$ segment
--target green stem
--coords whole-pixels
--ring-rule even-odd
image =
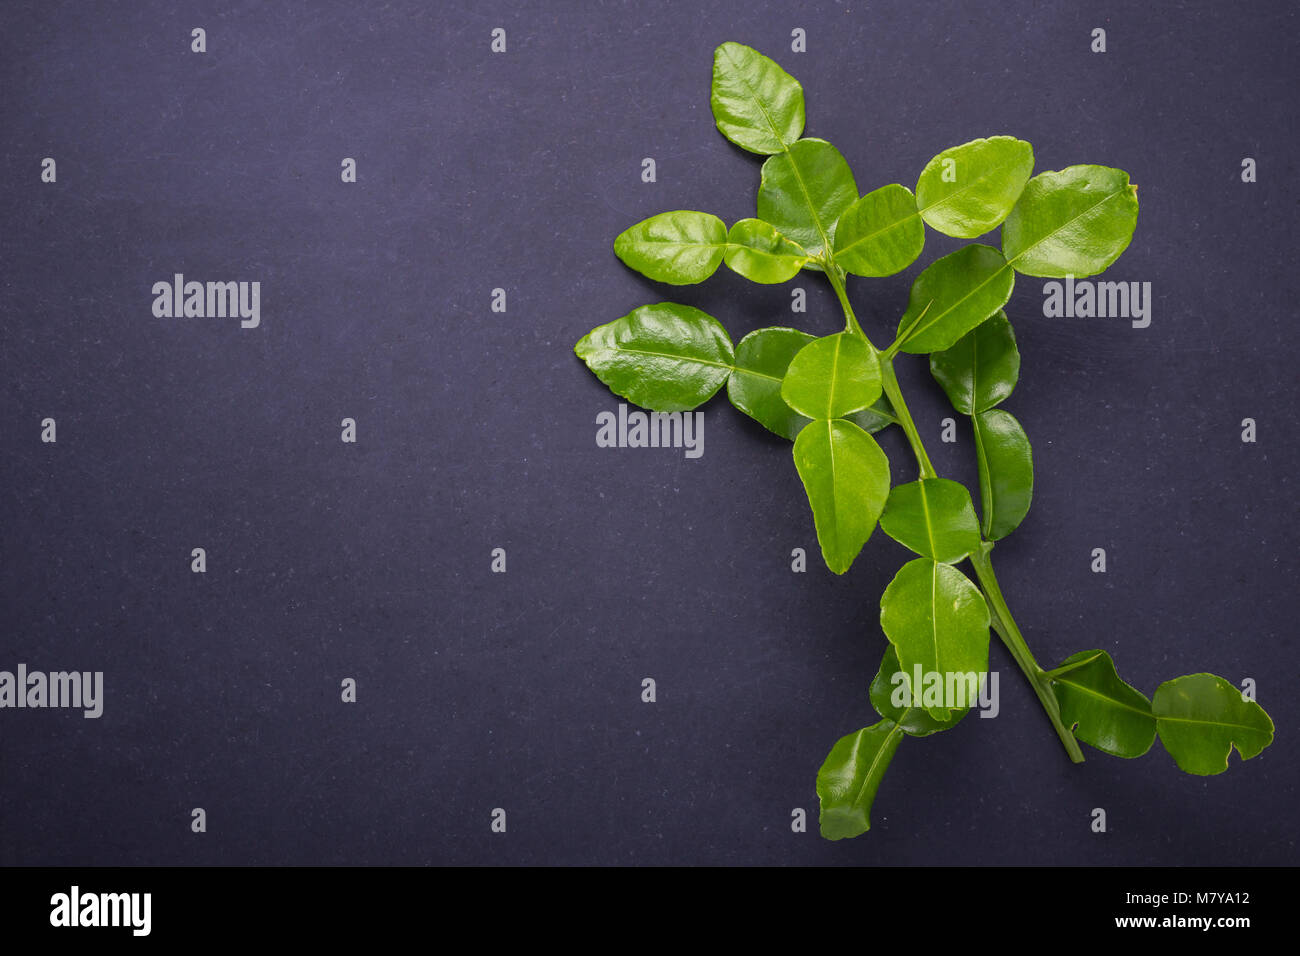
[[[1061,718],[1059,704],[1050,684],[1050,677],[1036,662],[1010,612],[998,584],[989,556],[992,545],[986,542],[982,550],[971,555],[970,560],[982,587],[989,605],[994,629],[1028,680],[1072,761],[1076,763],[1084,762],[1084,758],[1076,738]]]
[[[845,280],[845,275],[840,267],[831,260],[823,263],[824,270],[836,293],[846,318],[846,330],[862,338],[870,347],[873,353],[878,352],[865,334],[857,320],[847,295]]]
[[[906,436],[919,465],[921,478],[936,478],[937,474],[928,456],[902,394],[894,369],[892,361],[881,356],[880,366],[884,391],[894,409],[894,413]]]

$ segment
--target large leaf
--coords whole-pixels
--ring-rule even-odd
[[[994,407],[1010,395],[1018,379],[1020,359],[1013,330],[1003,311],[999,310],[948,349],[931,355],[930,366],[932,374],[944,390],[956,410],[965,414],[974,414]]]
[[[858,836],[870,829],[870,811],[882,778],[903,736],[902,728],[888,720],[883,721],[842,738],[835,744],[818,772],[816,787],[820,803],[819,823],[821,835],[831,841]]]
[[[987,669],[990,617],[984,597],[972,582],[953,566],[919,557],[903,566],[887,588],[881,600],[881,626],[896,649],[900,667],[910,675],[920,666],[924,679],[932,674],[940,675],[946,686],[951,680],[969,699],[970,683],[960,683],[963,676],[974,674],[977,682]],[[926,710],[934,719],[945,720],[951,715],[949,706],[926,706]],[[961,703],[954,697],[944,701],[955,706]]]
[[[921,354],[945,350],[1001,308],[1010,297],[1015,276],[997,250],[985,245],[971,244],[935,261],[918,276],[911,289],[908,308],[899,323],[899,350],[910,353]]]
[[[824,140],[810,138],[797,141],[787,151],[769,157],[763,164],[757,203],[758,217],[770,223],[813,256],[819,256],[833,248],[835,225],[843,211],[859,197],[851,169],[836,148]]]
[[[804,96],[801,85],[772,60],[750,47],[734,42],[727,42],[716,48],[714,57],[711,104],[717,127],[732,142],[751,152],[766,155],[780,152],[799,138],[804,128],[805,118]]]
[[[921,215],[932,228],[954,237],[973,238],[991,230],[1006,218],[1024,189],[1033,170],[1034,156],[1030,143],[1008,136],[996,136],[986,139],[978,139],[943,151],[929,162],[918,179],[916,196]]]
[[[835,231],[835,261],[851,274],[867,277],[882,277],[892,275],[906,268],[921,254],[924,243],[924,227],[917,213],[916,199],[906,187],[894,183],[877,189],[853,202],[840,216]]]
[[[807,252],[796,243],[779,233],[771,224],[759,219],[743,219],[734,224],[727,236],[725,260],[730,268],[751,281],[770,284],[784,282],[795,276],[808,261]]]
[[[725,224],[717,217],[707,213],[681,210],[662,213],[634,225],[619,235],[614,242],[615,253],[625,264],[652,279],[676,285],[698,283],[712,275],[722,261],[727,247],[727,230]]]
[[[793,451],[795,463],[810,503],[819,542],[826,565],[838,575],[846,572],[870,536],[888,495],[890,479],[888,460],[873,438],[856,425],[844,420],[817,420],[809,423],[797,436]]]
[[[919,554],[939,562],[955,563],[980,548],[980,529],[968,490],[958,482],[939,478],[925,478],[893,487],[879,521],[881,529],[901,544]]]
[[[710,398],[730,376],[733,364],[733,348],[727,332],[714,318],[696,308],[670,303],[641,306],[624,317],[594,329],[575,345],[575,352],[613,392],[645,408],[665,412],[693,409]]]
[[[872,705],[882,717],[892,720],[908,735],[923,737],[951,728],[968,713],[969,708],[954,709],[947,720],[935,720],[920,706],[916,706],[911,677],[900,669],[895,649],[891,643],[885,651],[880,667],[870,686],[869,694]],[[920,694],[923,688],[915,688],[916,694]]]
[[[875,353],[862,337],[849,333],[839,333],[814,340],[804,347],[794,358],[787,369],[781,392],[786,403],[796,411],[813,419],[838,418],[869,407],[882,395],[881,371]]]
[[[1062,662],[1061,668],[1072,667],[1066,672],[1052,679],[1052,683],[1060,708],[1061,717],[1077,738],[1106,753],[1125,758],[1139,757],[1150,749],[1156,735],[1156,722],[1151,710],[1151,704],[1145,696],[1119,678],[1111,658],[1104,650],[1093,650],[1076,653]]]
[[[1135,228],[1138,211],[1136,190],[1125,171],[1102,166],[1078,165],[1056,172],[1045,172],[1031,179],[1002,228],[1003,255],[1018,273],[1040,277],[1090,276],[1101,272],[1111,265],[1129,245]]]
[[[728,381],[728,397],[734,406],[780,436],[792,441],[810,420],[789,407],[781,396],[782,381],[792,359],[806,345],[814,340],[814,336],[791,328],[771,327],[754,331],[743,338],[736,347],[734,371]]]
[[[992,541],[1005,537],[1019,525],[1027,513],[1032,499],[1033,477],[1031,446],[1023,429],[1013,416],[1001,409],[990,409],[972,417],[981,490],[982,529],[985,537]]]
[[[1224,679],[1206,672],[1182,677],[1161,684],[1151,701],[1161,742],[1183,771],[1199,775],[1212,775],[1226,771],[1234,745],[1243,759],[1253,758],[1273,741],[1274,724],[1258,702],[1244,700],[1240,690]]]

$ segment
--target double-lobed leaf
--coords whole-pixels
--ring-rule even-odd
[[[900,667],[910,675],[919,666],[923,675],[938,674],[947,686],[961,687],[964,694],[969,695],[970,685],[962,680],[973,675],[977,682],[987,669],[990,617],[983,595],[964,574],[950,565],[922,557],[905,564],[887,587],[881,602],[881,627],[896,649]],[[947,720],[951,707],[964,706],[960,700],[947,699],[944,706],[926,706],[926,710],[934,719]]]
[[[1104,650],[1078,652],[1061,663],[1061,674],[1052,678],[1052,684],[1060,709],[1061,718],[1080,740],[1106,753],[1123,758],[1136,758],[1146,753],[1152,745],[1157,730],[1150,701],[1145,696],[1119,678],[1112,660]]]
[[[937,260],[925,269],[913,283],[906,312],[900,320],[895,349],[914,354],[922,354],[946,350],[1004,306],[1010,297],[1014,282],[1014,274],[997,250],[981,244],[971,244]]]
[[[774,226],[779,232],[802,247],[811,256],[822,256],[833,249],[836,223],[842,214],[858,197],[857,186],[848,163],[835,147],[822,139],[806,138],[793,143],[784,151],[769,157],[763,164],[757,202],[757,217]]]
[[[916,699],[923,689],[912,687],[911,676],[900,668],[895,647],[890,643],[884,653],[880,667],[870,686],[869,695],[872,704],[881,717],[891,720],[910,736],[923,737],[951,728],[967,714],[969,708],[955,709],[947,720],[937,720],[929,715]]]
[[[731,374],[734,362],[733,348],[727,332],[716,319],[695,308],[673,303],[662,303],[638,307],[629,314],[592,330],[575,345],[575,352],[612,392],[641,406],[660,413],[694,409],[714,395]]]
[[[1243,699],[1240,689],[1223,679],[1205,672],[1182,677],[1161,684],[1152,698],[1152,710],[1162,744],[1184,772],[1199,775],[1213,775],[1227,771],[1231,752],[1235,746],[1243,759],[1253,758],[1273,741],[1274,723],[1256,701]]]
[[[889,493],[890,475],[888,459],[873,438],[851,421],[822,419],[811,421],[798,435],[794,443],[793,457],[812,510],[817,536],[826,565],[836,574],[844,574],[870,537]]]
[[[932,354],[930,358],[930,372],[943,389],[956,411],[971,415],[991,409],[1010,396],[1018,380],[1020,359],[1013,330],[1004,312],[1000,310],[946,350]]]
[[[798,273],[810,260],[806,250],[779,232],[768,222],[753,218],[740,220],[732,226],[726,237],[726,246],[723,254],[728,267],[751,281],[768,284],[785,282]]]
[[[1028,512],[1032,498],[1033,474],[1031,446],[1021,425],[1012,415],[1000,409],[991,409],[974,415],[972,420],[981,493],[982,531],[991,542],[1004,537],[1017,528]]]
[[[658,214],[629,227],[615,239],[614,248],[616,255],[628,266],[654,280],[677,285],[698,283],[713,275],[723,260],[728,244],[728,231],[722,220],[708,213],[685,210],[678,210]]]
[[[831,840],[855,837],[869,830],[871,808],[881,781],[903,736],[903,729],[892,721],[887,719],[841,738],[830,751],[818,773],[816,787],[820,804],[819,824],[821,835]]]
[[[917,180],[916,197],[921,216],[928,225],[942,233],[959,238],[973,238],[988,232],[1006,219],[1024,190],[1032,172],[1034,161],[1032,146],[1027,142],[1008,136],[996,136],[985,139],[978,139],[943,151],[928,163]]]
[[[942,563],[956,563],[981,546],[980,530],[969,492],[959,482],[938,478],[924,478],[893,487],[879,521],[881,529],[896,541],[920,555]]]
[[[882,394],[882,379],[878,359],[863,337],[846,332],[819,338],[807,344],[790,362],[781,389],[782,398],[794,410],[813,419],[827,419],[840,418],[854,412],[869,408]]]
[[[881,277],[893,275],[905,269],[921,254],[924,244],[924,226],[918,214],[916,198],[905,186],[890,184],[875,190],[854,201],[840,216],[835,229],[834,257],[836,262],[850,273],[865,277]]]
[[[750,47],[734,42],[726,42],[717,47],[714,54],[711,105],[717,127],[730,141],[747,150],[762,155],[778,153],[801,137],[805,121],[804,95],[801,85],[774,61]]]
[[[1098,274],[1110,266],[1129,245],[1136,225],[1138,210],[1136,187],[1131,185],[1126,171],[1097,165],[1075,165],[1059,171],[1044,172],[1030,180],[1002,228],[1002,250],[1007,261],[1016,271],[1029,276],[1059,278],[1069,276],[1080,277]]]

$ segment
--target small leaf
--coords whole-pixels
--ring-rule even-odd
[[[972,418],[981,491],[982,528],[985,537],[992,541],[999,540],[1015,530],[1028,512],[1032,498],[1033,476],[1031,445],[1023,429],[1013,416],[998,408],[979,413]]]
[[[851,169],[836,148],[824,140],[810,138],[797,141],[785,152],[770,156],[763,164],[757,203],[758,218],[768,222],[784,235],[797,243],[811,256],[820,256],[832,250],[836,222],[845,209],[859,197]]]
[[[759,219],[743,219],[733,225],[727,237],[725,261],[732,270],[752,281],[769,284],[785,282],[798,273],[809,260],[807,252],[796,243],[779,233],[771,224]]]
[[[1078,165],[1056,172],[1045,172],[1031,179],[1002,228],[1002,245],[1006,260],[1018,272],[1035,277],[1082,277],[1100,273],[1112,264],[1129,245],[1136,225],[1138,210],[1136,191],[1125,171],[1102,166]]]
[[[594,329],[575,345],[575,352],[613,392],[647,409],[666,412],[692,409],[708,400],[725,382],[733,367],[733,349],[727,332],[714,318],[695,308],[672,303],[641,306],[620,319]]]
[[[923,737],[948,729],[957,724],[968,712],[969,708],[955,709],[947,720],[940,721],[933,718],[922,707],[914,705],[913,691],[911,677],[900,669],[894,645],[888,644],[879,669],[870,687],[869,695],[873,706],[881,716],[898,724],[901,729],[910,736]],[[903,700],[903,704],[896,704],[895,700]]]
[[[946,685],[954,680],[954,690],[963,676],[974,674],[977,682],[987,669],[990,618],[987,605],[981,592],[956,568],[924,558],[917,558],[903,566],[886,589],[881,602],[881,626],[896,649],[900,667],[910,675],[919,664],[923,675],[940,674]],[[948,706],[926,706],[926,711],[937,720],[946,720],[951,714]],[[966,683],[962,692],[968,694],[970,685]]]
[[[899,350],[914,354],[921,354],[948,349],[967,333],[1000,309],[1010,297],[1015,276],[997,250],[985,245],[970,244],[934,262],[919,275],[912,286],[908,308],[899,324]]]
[[[856,425],[843,420],[810,422],[797,436],[793,450],[795,463],[811,506],[818,538],[826,565],[836,574],[845,574],[870,536],[888,495],[890,479],[888,460],[873,438]]]
[[[1258,702],[1243,700],[1240,689],[1222,678],[1205,672],[1181,677],[1161,684],[1153,697],[1152,706],[1162,744],[1184,772],[1200,775],[1214,775],[1227,770],[1232,749],[1236,747],[1243,760],[1256,756],[1273,741],[1274,724]]]
[[[783,399],[794,410],[813,419],[840,418],[850,413],[870,407],[882,394],[882,378],[878,360],[868,344],[860,336],[849,333],[839,333],[814,340],[804,347],[794,358],[787,369],[781,391]]]
[[[930,161],[919,177],[916,194],[922,217],[933,228],[948,235],[960,238],[974,238],[994,228],[1008,216],[1028,182],[1034,163],[1033,147],[1027,142],[1008,136],[997,136],[986,139],[979,139],[945,150]]]
[[[882,395],[871,407],[843,416],[869,433],[875,433],[892,424],[897,424],[897,420],[894,410],[887,397]]]
[[[614,246],[615,254],[628,266],[654,280],[677,285],[698,283],[712,275],[722,261],[727,245],[727,228],[718,217],[702,212],[681,210],[662,213],[635,224],[617,237]]]
[[[1151,711],[1151,704],[1145,696],[1119,678],[1111,658],[1104,650],[1092,650],[1075,654],[1065,660],[1060,667],[1079,665],[1052,680],[1062,719],[1078,739],[1104,752],[1123,758],[1138,758],[1150,749],[1156,735],[1156,722]]]
[[[924,243],[924,226],[917,212],[916,199],[906,187],[891,183],[854,201],[839,218],[835,232],[835,261],[848,272],[865,277],[885,277],[902,271],[921,254]]]
[[[805,121],[804,95],[800,84],[775,62],[752,48],[732,41],[718,46],[714,56],[711,104],[717,127],[729,140],[747,150],[761,155],[777,153],[796,141],[802,133]]]
[[[881,781],[903,736],[902,729],[888,719],[843,737],[835,744],[818,772],[816,787],[820,803],[819,825],[822,837],[833,840],[855,837],[870,829],[870,811]]]
[[[773,432],[792,441],[810,420],[789,407],[781,396],[782,383],[791,359],[816,337],[791,328],[772,327],[755,331],[745,336],[736,347],[734,371],[728,381],[728,396],[734,406]]]
[[[1018,380],[1020,359],[1013,330],[1003,311],[999,310],[948,349],[931,355],[930,366],[932,374],[944,390],[956,410],[968,415],[988,410],[1006,399],[1012,392]]]
[[[893,487],[879,521],[881,529],[901,544],[921,555],[942,563],[955,563],[981,547],[980,530],[969,492],[958,482],[937,478],[926,478]]]

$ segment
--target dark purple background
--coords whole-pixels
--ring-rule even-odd
[[[842,4],[470,4],[5,4],[0,13],[0,296],[4,404],[0,422],[0,668],[104,670],[105,716],[56,711],[0,711],[0,863],[1042,863],[1275,864],[1296,862],[1296,174],[1294,6],[1217,4],[897,3]],[[1088,161],[1127,168],[1141,188],[1138,234],[1108,278],[1153,282],[1153,324],[1042,318],[1042,281],[1021,277],[1008,309],[1024,355],[1020,386],[1007,404],[1034,440],[1037,488],[1029,519],[995,554],[1005,592],[1042,662],[1101,646],[1140,690],[1198,670],[1256,680],[1279,737],[1262,756],[1211,779],[1181,775],[1158,742],[1146,758],[1069,764],[1027,687],[999,646],[1003,714],[902,746],[878,795],[871,834],[835,845],[816,836],[815,772],[836,738],[875,720],[865,694],[882,652],[878,597],[907,554],[879,533],[843,579],[823,568],[789,447],[717,399],[706,408],[705,454],[595,447],[595,414],[618,404],[570,352],[579,336],[643,303],[672,297],[715,313],[733,333],[793,322],[821,334],[840,325],[832,294],[808,273],[809,314],[791,316],[789,286],[755,287],[724,270],[703,286],[672,290],[636,277],[612,256],[614,235],[666,208],[704,208],[732,221],[753,214],[759,163],[715,132],[708,103],[712,48],[731,38],[773,54],[805,85],[809,134],[838,144],[864,189],[914,178],[934,152],[979,136],[1008,132],[1033,142],[1040,171]],[[154,319],[150,286],[177,271],[197,280],[261,280],[263,326],[244,331],[234,319]],[[937,441],[947,406],[918,359],[899,370],[940,472],[972,480],[972,447]],[[902,276],[850,286],[865,328],[886,342],[918,269],[957,244],[930,232],[925,256]],[[900,478],[912,474],[901,435],[882,439]],[[789,573],[794,546],[810,549],[809,573]],[[488,53],[492,27],[508,29],[508,54]],[[358,419],[359,444],[338,441],[342,417]],[[508,809],[509,833],[489,833],[491,808]],[[791,808],[808,809],[810,833],[790,833]],[[508,549],[508,574],[489,573],[491,548]],[[189,572],[190,549],[207,548],[208,574]],[[57,158],[58,184],[38,181],[43,156]],[[43,417],[58,419],[58,445],[39,442]],[[340,183],[342,157],[358,159],[359,183]],[[1091,548],[1107,549],[1109,573],[1089,572]],[[1090,833],[1091,808],[1108,810],[1109,833]],[[1242,157],[1258,159],[1259,183],[1240,182]],[[340,704],[339,682],[358,680],[359,703]],[[807,29],[808,53],[789,52],[791,28]],[[193,26],[207,29],[208,53],[189,52]],[[1095,26],[1108,30],[1108,54],[1088,50]],[[658,703],[640,702],[642,677],[658,680]],[[207,809],[208,833],[189,832],[194,806]],[[658,183],[639,181],[644,156],[658,160]],[[1258,419],[1258,444],[1239,441],[1246,416]],[[496,286],[509,290],[508,313],[488,309]]]

